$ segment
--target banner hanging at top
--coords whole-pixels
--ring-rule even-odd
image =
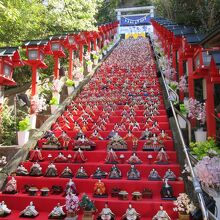
[[[146,15],[144,16],[122,16],[120,21],[120,25],[123,26],[141,25],[151,24],[150,23],[150,19],[151,19],[150,15]]]

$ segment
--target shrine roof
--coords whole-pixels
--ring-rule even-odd
[[[1,47],[0,50],[0,56],[13,56],[14,54],[18,49],[18,47]]]
[[[48,42],[48,40],[44,39],[42,40],[36,40],[26,41],[24,42],[24,46],[39,46],[46,45]]]
[[[211,56],[212,55],[215,62],[219,69],[220,67],[220,51],[210,51]]]
[[[218,26],[214,29],[212,29],[214,30],[206,35],[206,36],[200,43],[204,48],[217,47],[219,47],[220,45],[220,25]]]
[[[62,40],[66,39],[67,35],[52,35],[54,36],[49,36],[49,40]]]
[[[187,34],[189,35],[185,35],[185,37],[188,43],[193,44],[198,44],[202,41],[200,40],[203,40],[205,36],[204,34]]]
[[[195,29],[193,28],[188,27],[184,27],[182,28],[174,29],[173,32],[175,36],[185,35],[190,34],[194,34],[195,33]]]

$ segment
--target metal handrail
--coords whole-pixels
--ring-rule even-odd
[[[177,93],[174,91],[176,90],[174,90],[168,85],[167,84],[168,88],[169,94],[170,99],[172,94],[173,93],[176,99],[175,102],[179,103],[179,97]],[[174,101],[173,99],[172,101]]]
[[[203,220],[208,220],[209,218],[209,213],[204,200],[201,187],[197,177],[196,176],[193,169],[188,152],[188,148],[184,140],[184,138],[180,127],[178,121],[174,106],[170,98],[168,87],[167,83],[165,82],[165,78],[163,74],[161,74],[165,88],[168,98],[173,114],[174,118],[180,138],[186,158],[188,165],[189,166],[193,184],[200,206],[202,212]],[[156,55],[157,64],[158,63],[158,59]],[[159,65],[158,67],[161,72],[161,69]],[[152,45],[153,47],[153,51],[154,49],[154,45]],[[217,220],[217,218],[215,219]]]
[[[188,139],[189,143],[190,143],[192,139],[191,134],[192,128],[191,127],[191,123],[179,110],[174,107],[174,109],[176,113],[177,114],[185,121],[188,127]]]

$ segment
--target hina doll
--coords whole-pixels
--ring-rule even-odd
[[[129,171],[127,173],[127,179],[132,180],[139,180],[140,178],[140,172],[136,169],[135,165],[132,164]]]
[[[160,208],[160,209],[157,213],[152,219],[153,220],[171,220],[171,219],[167,213],[163,208],[163,206],[161,203]]]
[[[42,161],[45,159],[43,157],[41,151],[39,148],[37,148],[31,152],[29,160],[33,162]]]
[[[88,178],[88,175],[85,170],[83,166],[82,166],[77,170],[76,177],[77,178],[82,178],[83,179]]]
[[[108,201],[107,203],[106,201],[105,206],[99,214],[99,215],[97,219],[98,220],[113,220],[115,219],[115,215],[108,206]]]
[[[171,187],[168,183],[168,179],[164,179],[164,183],[160,192],[161,196],[162,199],[167,200],[174,200],[176,199],[173,194],[173,190],[172,185]]]
[[[44,176],[47,177],[54,177],[58,176],[57,169],[55,165],[54,163],[53,165],[52,161],[48,166],[47,168]]]
[[[117,164],[118,162],[118,158],[116,154],[111,147],[110,149],[107,153],[107,156],[105,160],[105,163],[110,164]]]
[[[100,197],[104,198],[102,197],[106,197],[108,196],[106,192],[106,188],[104,182],[101,181],[101,179],[99,179],[98,182],[95,183],[94,190],[94,197]]]
[[[64,211],[63,210],[63,206],[59,205],[61,204],[59,202],[53,209],[50,213],[48,217],[48,219],[63,219],[66,215]]]
[[[96,179],[107,178],[105,177],[109,174],[106,172],[102,171],[100,167],[98,166],[95,172],[92,176],[92,177]]]
[[[92,140],[103,140],[103,138],[96,129],[95,131],[94,129],[94,131],[89,138]]]
[[[25,176],[29,175],[29,173],[27,169],[22,165],[24,164],[22,164],[18,166],[16,170],[16,175],[19,176]]]
[[[4,217],[9,215],[10,213],[11,215],[11,210],[9,209],[4,201],[0,202],[0,217]]]
[[[149,177],[148,175],[148,179],[154,181],[161,180],[161,178],[157,171],[153,168],[150,172]]]
[[[132,164],[141,164],[142,162],[138,157],[136,153],[137,152],[133,152],[132,154],[127,161],[127,163]]]
[[[64,130],[62,133],[58,138],[58,140],[62,148],[67,148],[71,139]]]
[[[116,135],[117,131],[116,133],[115,130],[112,130],[108,135],[106,139],[107,140],[111,139],[112,138]]]
[[[87,138],[85,136],[82,132],[79,132],[76,137],[75,139],[76,139],[74,143],[74,149],[72,150],[78,150],[80,148],[83,150],[92,150],[94,149],[96,145],[95,142],[91,141]]]
[[[152,133],[159,132],[160,130],[159,125],[157,121],[155,121],[151,127],[150,128],[150,129]]]
[[[13,194],[17,193],[17,182],[14,176],[11,177],[11,178],[7,183],[3,192],[5,194]]]
[[[73,163],[85,163],[87,160],[84,155],[82,150],[80,149],[82,148],[78,148],[78,151],[75,152],[73,159]]]
[[[42,168],[38,162],[36,162],[31,166],[29,174],[31,176],[42,176],[43,175],[42,172]]]
[[[175,181],[177,179],[176,176],[173,171],[170,170],[172,169],[168,169],[165,174],[163,178],[164,179],[168,179],[170,181]]]
[[[123,139],[127,142],[128,141],[132,141],[133,143],[137,143],[138,142],[138,138],[133,134],[131,130],[129,130],[127,135],[126,133],[126,135]]]
[[[68,161],[68,157],[67,159],[62,152],[59,152],[57,157],[54,158],[54,162],[57,163],[66,163]]]
[[[164,148],[165,147],[161,147],[156,158],[156,162],[154,163],[161,164],[169,164],[169,157]]]
[[[121,179],[122,178],[122,174],[118,167],[114,164],[113,164],[110,171],[109,175],[109,179]]]
[[[134,209],[136,208],[133,208],[131,203],[129,203],[129,206],[122,218],[124,220],[136,220],[140,219],[140,214]]]
[[[67,166],[66,169],[65,167],[60,176],[62,178],[72,178],[73,176],[72,170]]]
[[[139,139],[141,140],[145,140],[150,138],[152,134],[151,130],[150,132],[148,128],[146,128],[145,131],[143,131]]]
[[[143,147],[143,150],[152,151],[156,151],[160,149],[162,146],[163,148],[163,144],[160,140],[159,142],[157,135],[156,137],[156,134],[153,134],[153,135],[150,139],[146,140],[146,141]]]
[[[59,142],[57,137],[55,135],[53,131],[47,131],[41,139],[41,140],[38,141],[38,146],[41,148],[46,148],[49,144],[49,146],[53,146],[57,148],[55,149],[60,148],[60,142]]]
[[[127,144],[123,139],[122,137],[118,135],[117,131],[113,136],[114,137],[111,137],[107,145],[107,149],[111,149],[111,148],[116,151],[123,150],[127,150]]]
[[[162,130],[160,134],[159,132],[158,139],[162,141],[167,140],[171,140],[172,138],[164,131],[166,130]]]
[[[20,217],[34,218],[35,217],[39,214],[36,210],[34,205],[32,201],[31,201],[29,205],[21,212],[20,213]]]
[[[69,181],[66,185],[65,191],[65,195],[67,195],[69,193],[76,194],[77,195],[78,194],[76,188],[75,184],[72,179],[69,179]]]

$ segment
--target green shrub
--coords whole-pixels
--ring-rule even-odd
[[[69,79],[67,79],[65,83],[67,85],[65,86],[71,87],[75,85],[74,81]]]
[[[58,105],[59,104],[57,98],[56,97],[52,97],[52,99],[50,101],[50,105]]]
[[[208,139],[206,141],[202,142],[192,142],[190,143],[191,153],[196,156],[198,160],[200,160],[205,156],[212,156],[214,154],[220,154],[220,149],[218,147],[214,138],[208,137]]]
[[[25,131],[29,130],[30,126],[30,120],[27,116],[26,118],[20,121],[19,120],[18,128],[19,126],[19,131]]]

